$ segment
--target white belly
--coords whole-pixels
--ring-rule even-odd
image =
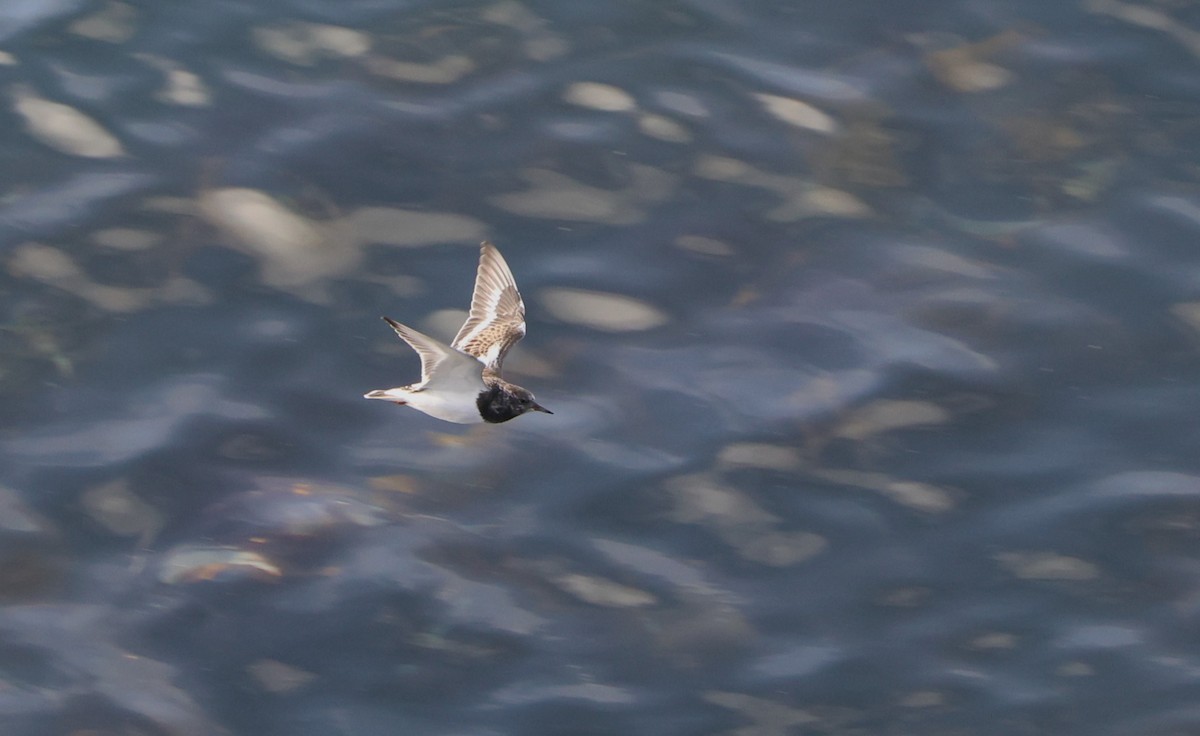
[[[408,405],[436,418],[450,422],[464,424],[482,423],[483,421],[476,403],[477,394],[462,392],[450,392],[427,389],[409,394],[404,399]]]

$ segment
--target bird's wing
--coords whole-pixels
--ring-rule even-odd
[[[420,356],[422,377],[419,388],[426,388],[448,382],[470,380],[472,367],[478,371],[477,364],[470,360],[460,352],[447,345],[412,328],[385,317],[383,318],[404,341]],[[478,382],[477,376],[474,383]]]
[[[499,374],[505,353],[526,334],[524,305],[510,270],[497,248],[488,241],[481,243],[481,254],[469,316],[450,346],[474,357],[484,364],[489,372]]]

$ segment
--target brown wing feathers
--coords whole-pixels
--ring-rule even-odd
[[[485,241],[481,246],[481,256],[469,316],[452,343],[453,347],[482,361],[489,371],[498,374],[505,354],[525,333],[524,306],[510,269],[494,245]]]

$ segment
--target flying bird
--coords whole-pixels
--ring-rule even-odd
[[[388,400],[400,405],[407,405],[433,417],[455,423],[502,423],[528,412],[554,413],[539,405],[530,391],[504,380],[501,376],[502,362],[509,349],[526,334],[525,308],[509,267],[495,246],[486,241],[481,244],[481,253],[469,315],[451,344],[447,345],[387,317],[383,318],[404,341],[417,352],[421,360],[421,381],[410,385],[367,392],[363,398]]]

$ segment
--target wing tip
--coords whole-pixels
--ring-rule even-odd
[[[430,339],[412,328],[386,316],[381,318],[392,328],[394,332],[412,347],[414,340],[418,340],[422,338]]]

